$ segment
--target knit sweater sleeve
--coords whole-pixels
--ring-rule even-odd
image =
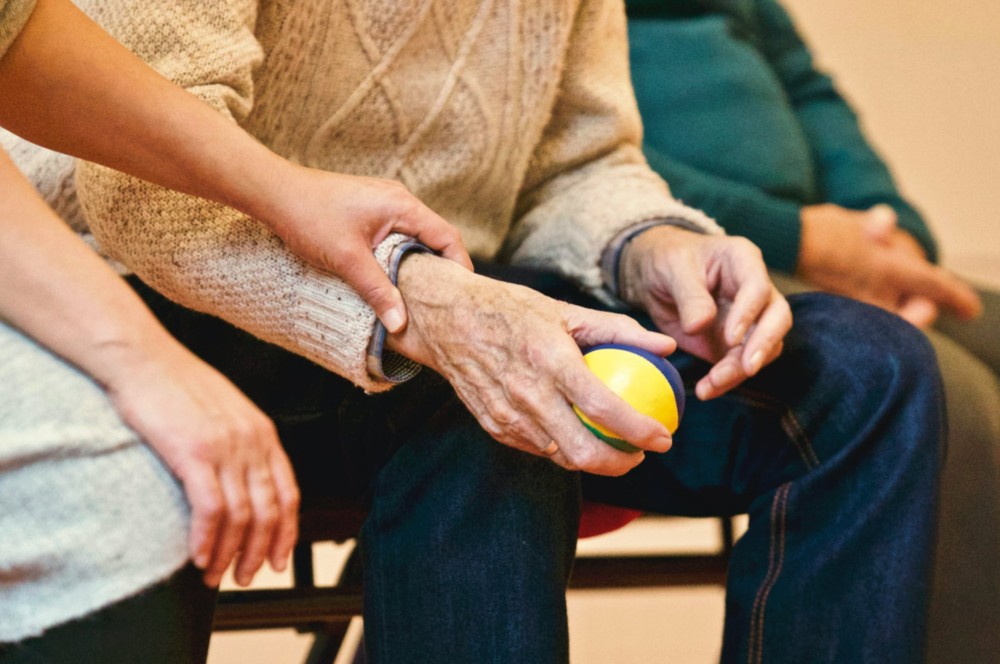
[[[104,251],[166,296],[190,308],[216,315],[262,338],[308,358],[372,392],[388,388],[392,381],[372,378],[366,369],[367,349],[377,324],[373,310],[339,279],[310,267],[286,249],[281,240],[257,221],[227,207],[175,192],[91,163],[79,163],[76,175],[77,192],[91,230]],[[205,3],[200,0],[128,0],[107,4],[91,0],[90,12],[107,30],[156,69],[237,123],[251,110],[253,95],[252,69],[261,61],[261,49],[253,34],[255,0],[229,0]],[[376,256],[386,268],[403,237],[394,234],[377,248]]]
[[[697,231],[722,232],[717,225],[704,214],[674,201],[665,182],[650,169],[641,153],[641,126],[629,75],[625,16],[622,4],[614,0],[584,0],[577,12],[563,71],[559,96],[541,141],[537,147],[519,201],[516,221],[504,250],[513,262],[556,270],[601,298],[613,300],[602,279],[600,256],[611,240],[625,229],[651,219],[666,219]]]
[[[783,84],[802,127],[816,156],[817,174],[822,190],[820,194],[824,200],[853,209],[865,209],[879,203],[888,204],[897,211],[900,227],[912,234],[924,248],[931,260],[937,260],[937,249],[931,232],[917,210],[902,197],[887,166],[872,147],[864,135],[857,115],[836,88],[831,78],[816,69],[810,51],[787,13],[776,0],[755,0],[760,33],[760,47]]]
[[[0,58],[4,55],[27,22],[36,4],[35,0],[0,0]]]

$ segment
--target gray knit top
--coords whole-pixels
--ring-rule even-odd
[[[28,20],[35,6],[35,0],[0,0],[0,58],[4,55],[11,44],[16,38]]]
[[[188,509],[179,485],[151,450],[120,419],[103,390],[89,378],[0,321],[0,643],[18,641],[41,633],[47,628],[76,618],[141,591],[179,568],[187,560]],[[35,7],[35,0],[0,0],[0,58],[17,36]]]

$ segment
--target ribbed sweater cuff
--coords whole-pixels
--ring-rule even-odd
[[[0,0],[0,57],[2,57],[17,37],[30,17],[35,7],[36,0]]]
[[[765,263],[769,268],[793,274],[797,265],[801,242],[801,231],[800,206],[790,202],[769,199],[757,201],[752,205],[727,211],[726,219],[719,219],[730,234],[743,236],[749,239],[761,249]]]
[[[369,356],[374,340],[377,336],[379,323],[373,309],[356,293],[335,277],[310,268],[298,293],[295,325],[300,351],[312,360],[325,367],[339,369],[344,376],[368,392],[381,392],[416,375],[420,366],[396,354],[379,359],[375,366],[380,370],[373,376],[369,369],[372,365]],[[392,234],[377,247],[374,257],[388,274],[393,260],[397,262],[407,247],[412,249],[413,239],[400,234]],[[380,343],[375,341],[375,346],[381,351]]]
[[[600,265],[605,288],[611,297],[620,299],[619,282],[622,255],[627,245],[639,235],[645,231],[655,227],[667,225],[676,226],[696,232],[705,233],[706,229],[685,219],[675,218],[662,218],[649,220],[624,229],[610,241],[602,254]]]
[[[387,332],[381,321],[376,320],[375,331],[369,344],[366,358],[368,373],[372,377],[392,383],[401,383],[414,377],[420,370],[421,366],[399,354],[385,348],[385,340]],[[415,240],[409,239],[404,242],[394,246],[389,256],[387,268],[387,273],[394,285],[398,283],[398,270],[403,258],[407,253],[415,251],[420,253],[429,252],[429,248]]]

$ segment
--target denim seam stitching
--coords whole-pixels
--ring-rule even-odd
[[[764,616],[768,597],[779,577],[783,567],[785,544],[785,517],[787,510],[787,501],[792,482],[787,482],[778,489],[772,502],[771,519],[771,542],[768,572],[756,595],[751,614],[750,639],[748,646],[748,664],[760,664],[763,660]]]
[[[743,388],[730,396],[748,405],[768,410],[779,416],[781,427],[796,448],[804,464],[811,470],[819,466],[820,462],[810,440],[790,407],[780,401],[769,399],[763,395],[751,393]]]

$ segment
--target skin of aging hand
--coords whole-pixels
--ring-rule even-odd
[[[574,414],[570,404],[576,404],[592,419],[634,445],[648,451],[665,452],[671,445],[670,433],[658,421],[637,412],[611,391],[586,367],[579,347],[604,342],[628,343],[664,356],[676,348],[671,338],[646,330],[626,316],[593,311],[548,298],[530,289],[475,275],[454,263],[426,254],[409,254],[400,267],[398,283],[411,318],[404,332],[388,337],[388,347],[442,374],[486,431],[502,443],[537,456],[555,440],[560,448],[551,458],[564,468],[606,475],[622,475],[643,460],[643,453],[623,453],[593,436]]]
[[[396,181],[333,173],[301,167],[287,162],[288,170],[282,185],[277,188],[284,195],[266,200],[277,205],[260,216],[292,251],[315,267],[338,275],[369,303],[390,333],[400,332],[406,325],[406,308],[399,292],[374,258],[372,249],[395,231],[415,238],[434,251],[472,271],[472,264],[458,230],[417,199],[403,184]]]
[[[665,224],[644,231],[627,245],[621,260],[620,295],[625,301],[648,312],[658,327],[674,338],[682,349],[715,364],[696,386],[696,395],[703,400],[719,396],[753,375],[780,355],[784,338],[792,323],[790,307],[771,282],[758,248],[744,238],[700,234]]]
[[[805,207],[801,210],[802,236],[797,276],[819,288],[878,306],[899,315],[918,327],[927,328],[933,323],[942,308],[950,310],[962,319],[972,319],[980,313],[981,303],[973,288],[946,270],[929,262],[919,244],[913,237],[896,226],[896,214],[889,206],[879,205],[865,211],[851,210],[832,204]]]
[[[234,575],[238,584],[247,586],[266,559],[275,570],[283,570],[298,535],[299,492],[289,460],[279,442],[273,423],[223,376],[168,337],[168,342],[152,353],[114,349],[113,372],[104,386],[121,416],[151,446],[182,483],[193,512],[188,550],[195,565],[204,570],[205,584],[217,587],[225,570],[236,560]]]

